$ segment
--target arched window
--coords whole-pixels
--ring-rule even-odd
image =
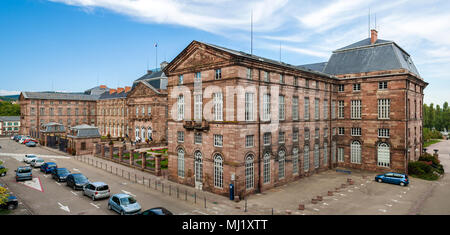
[[[269,153],[265,153],[263,159],[264,159],[263,174],[264,179],[263,180],[264,183],[269,183],[270,181],[270,173],[271,175],[270,168],[270,155]]]
[[[315,168],[319,168],[320,164],[320,159],[319,144],[315,144],[314,149],[314,164]]]
[[[293,174],[298,174],[298,150],[297,148],[293,148],[292,153],[293,170]]]
[[[328,146],[327,142],[324,142],[323,149],[323,163],[325,167],[328,163]]]
[[[136,140],[138,136],[139,138],[139,127],[136,127],[135,130],[135,138]]]
[[[279,150],[278,157],[279,157],[278,161],[279,165],[278,178],[281,179],[285,177],[285,152],[286,151],[282,150],[280,152]]]
[[[254,187],[254,159],[253,155],[250,155],[246,157],[245,166],[246,187],[247,191],[249,189],[253,189]]]
[[[178,177],[184,178],[185,173],[184,166],[185,165],[184,162],[184,151],[183,149],[179,149],[178,152]]]
[[[310,165],[309,156],[310,152],[309,150],[309,146],[307,145],[305,145],[304,150],[304,170],[305,172],[309,171],[309,163]]]
[[[379,145],[378,143],[377,154],[377,165],[381,167],[390,167],[390,147],[388,144],[384,143],[380,143]]]
[[[200,151],[196,151],[194,154],[195,168],[195,181],[198,182],[202,182],[202,153]]]
[[[222,157],[218,154],[217,153],[214,157],[214,186],[217,188],[223,188],[223,161]]]
[[[359,141],[353,141],[351,144],[351,163],[360,164],[361,164],[361,145]]]

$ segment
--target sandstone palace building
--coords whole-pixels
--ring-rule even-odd
[[[382,172],[392,171],[408,173],[408,162],[417,160],[422,152],[423,91],[427,84],[420,75],[409,54],[393,41],[378,39],[377,30],[371,30],[371,37],[334,51],[327,62],[303,65],[293,65],[206,43],[193,41],[169,63],[163,62],[160,70],[149,71],[128,87],[115,89],[99,86],[80,94],[66,93],[24,92],[20,95],[21,113],[20,133],[39,137],[39,128],[49,123],[63,124],[67,130],[76,125],[85,124],[97,127],[101,136],[124,137],[142,142],[151,140],[168,146],[169,180],[226,196],[229,192],[229,185],[233,184],[236,195],[242,196],[266,190],[322,171],[339,167]]]
[[[371,37],[334,51],[329,60],[323,63],[296,66],[193,40],[164,70],[168,78],[168,104],[171,114],[168,118],[169,179],[181,183],[224,195],[229,193],[229,184],[234,184],[236,195],[244,195],[263,191],[318,172],[340,166],[363,170],[407,172],[408,162],[417,160],[422,150],[422,117],[423,89],[428,85],[420,76],[408,53],[393,41],[377,39],[377,31],[372,30]]]

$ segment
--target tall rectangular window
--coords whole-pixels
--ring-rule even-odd
[[[293,97],[292,110],[292,119],[294,120],[298,120],[299,118],[298,103],[298,97]]]
[[[202,119],[202,94],[195,94],[194,97],[194,119],[198,121],[201,121]]]
[[[247,76],[246,74],[247,78],[247,79],[251,80],[252,78],[252,69],[251,68],[247,68]]]
[[[319,120],[320,116],[319,107],[319,101],[320,103],[319,99],[316,98],[315,101],[315,112],[314,110],[315,114],[314,115],[316,120]]]
[[[215,72],[215,80],[220,80],[222,78],[221,73],[221,69],[216,69]]]
[[[246,137],[245,146],[246,148],[250,148],[254,146],[254,135],[247,135]]]
[[[202,133],[200,132],[195,132],[194,137],[194,143],[197,144],[202,144]]]
[[[217,121],[223,121],[223,97],[221,92],[217,93],[214,93],[214,120]]]
[[[283,95],[280,95],[279,98],[279,120],[285,120],[285,100]]]
[[[338,148],[338,162],[344,162],[344,148]]]
[[[263,140],[264,146],[268,146],[271,145],[271,134],[270,132],[268,133],[264,133]]]
[[[269,73],[270,72],[264,71],[264,81],[266,82],[270,82]]]
[[[197,82],[201,82],[201,72],[197,72],[195,75],[195,79],[194,82],[199,83]]]
[[[351,119],[361,119],[361,100],[352,100],[351,103]]]
[[[342,100],[338,101],[338,118],[344,118],[344,102],[345,101]]]
[[[343,84],[339,84],[338,87],[338,92],[343,92],[344,90],[344,85]]]
[[[285,132],[279,132],[279,143],[285,143]]]
[[[178,118],[179,122],[180,120],[184,120],[184,97],[183,95],[179,95],[178,100]]]
[[[361,84],[360,83],[356,83],[354,84],[353,85],[353,90],[354,92],[361,91]]]
[[[183,75],[179,75],[178,78],[178,84],[181,85],[183,84]]]
[[[270,94],[264,94],[263,97],[263,111],[262,120],[265,121],[269,121],[270,119]]]
[[[293,137],[292,138],[293,142],[298,142],[298,133],[299,135],[298,129],[295,129],[293,132]]]
[[[298,86],[298,77],[294,77],[293,84],[294,86]]]
[[[304,100],[304,118],[305,120],[309,120],[310,113],[309,110],[309,98],[305,97]]]
[[[177,134],[177,141],[180,142],[184,142],[184,132],[182,131],[178,131]]]
[[[344,135],[345,133],[345,128],[343,127],[338,127],[338,135]]]
[[[254,94],[252,93],[245,93],[245,120],[248,121],[254,121],[254,113],[253,115],[254,107]]]
[[[390,99],[378,99],[378,119],[389,119],[390,105]]]
[[[336,114],[335,110],[336,106],[336,101],[334,100],[332,100],[331,105],[331,118],[334,119],[336,118]]]
[[[222,147],[223,145],[223,137],[224,136],[220,135],[215,134],[214,137],[214,146],[217,147]]]
[[[280,84],[284,84],[285,83],[284,76],[283,74],[280,74]]]
[[[325,120],[328,119],[328,100],[326,99],[324,100],[323,111],[323,115]]]

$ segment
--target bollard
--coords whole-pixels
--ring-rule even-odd
[[[299,204],[298,210],[304,210],[305,208],[304,204]]]
[[[162,183],[162,191],[164,194],[164,183]]]
[[[332,191],[328,191],[328,196],[333,196],[333,192]]]
[[[312,199],[311,202],[313,204],[317,204],[317,199]]]
[[[204,196],[204,208],[206,208],[206,196]]]
[[[169,185],[169,196],[171,196],[171,185]]]
[[[194,201],[196,205],[196,192],[194,192]]]
[[[177,200],[179,197],[179,188],[177,186]]]
[[[354,185],[354,181],[350,181],[349,184],[350,185]]]
[[[187,189],[185,189],[185,201],[187,201]]]
[[[351,178],[347,178],[347,182],[351,182],[353,180]]]
[[[322,201],[323,199],[323,197],[321,196],[317,196],[317,201]]]

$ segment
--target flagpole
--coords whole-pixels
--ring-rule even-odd
[[[157,63],[158,65],[157,58],[158,58],[157,53],[157,43],[155,43],[156,56],[155,65],[155,69],[157,69]]]

